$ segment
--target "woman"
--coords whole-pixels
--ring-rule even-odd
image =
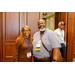
[[[18,62],[31,62],[32,61],[31,57],[32,53],[31,54],[32,50],[32,34],[31,30],[29,26],[25,25],[24,27],[23,25],[20,35],[16,40],[14,48],[13,61]]]

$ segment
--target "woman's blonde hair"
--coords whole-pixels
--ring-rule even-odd
[[[19,42],[22,44],[24,41],[23,33],[22,30],[24,30],[24,28],[28,28],[30,32],[29,39],[29,43],[32,43],[32,32],[29,26],[26,25],[22,27],[21,31],[19,38],[20,38]]]

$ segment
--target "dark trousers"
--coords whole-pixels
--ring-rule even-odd
[[[59,48],[61,53],[62,57],[64,57],[65,48],[65,44],[61,44],[61,48]]]
[[[34,57],[34,62],[50,62],[50,59],[43,60],[39,60]]]

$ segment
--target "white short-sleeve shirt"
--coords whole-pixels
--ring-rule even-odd
[[[64,30],[62,30],[59,28],[58,28],[53,32],[58,36],[60,43],[64,43]]]

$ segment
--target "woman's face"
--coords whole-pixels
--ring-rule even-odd
[[[22,31],[23,32],[23,36],[26,38],[28,38],[30,34],[30,33],[29,29],[25,27]]]

